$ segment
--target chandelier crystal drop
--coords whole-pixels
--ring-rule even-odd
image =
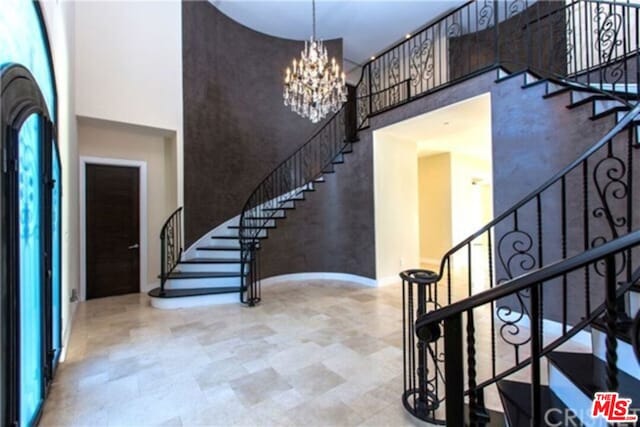
[[[346,101],[347,95],[345,80],[345,74],[340,72],[340,67],[336,62],[335,58],[328,60],[327,50],[322,41],[316,39],[315,0],[312,0],[313,14],[313,32],[310,41],[306,42],[299,61],[293,60],[292,67],[286,69],[284,89],[284,104],[290,107],[292,111],[316,123],[323,119],[331,112],[337,112]]]

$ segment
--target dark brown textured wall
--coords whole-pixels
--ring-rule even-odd
[[[499,60],[504,67],[512,71],[524,70],[526,63],[540,72],[565,74],[567,57],[564,3],[557,1],[538,1],[524,11],[500,22],[496,31],[493,15],[495,11],[490,9],[491,20],[486,30],[449,38],[449,55],[450,79],[457,79],[469,73],[495,64]],[[485,25],[481,17],[476,23],[475,13],[480,16],[480,11],[472,11],[471,17],[460,17],[464,27],[471,25]],[[509,16],[508,3],[498,3],[500,16]]]
[[[185,227],[187,246],[214,227],[240,213],[248,197],[261,180],[308,138],[317,126],[293,113],[282,103],[283,71],[293,58],[299,57],[304,42],[276,38],[249,29],[228,18],[207,1],[184,1],[182,5],[183,37],[184,160]],[[342,59],[342,40],[326,41],[330,56]]]
[[[262,272],[265,277],[288,273],[309,272],[330,272],[355,274],[375,279],[375,241],[373,186],[373,155],[370,132],[360,134],[360,141],[354,144],[352,153],[346,155],[344,164],[336,165],[334,174],[326,174],[324,183],[317,185],[317,191],[306,193],[306,201],[297,204],[296,210],[287,211],[287,219],[281,222],[263,243],[262,258]]]
[[[544,100],[544,84],[522,89],[522,79],[509,79],[492,87],[492,126],[494,197],[494,213],[500,214],[565,167],[598,142],[615,124],[613,115],[597,120],[591,120],[592,108],[590,103],[571,109],[565,108],[570,102],[569,92]],[[582,167],[568,174],[566,179],[567,253],[569,257],[584,252],[584,200]],[[541,196],[543,253],[543,264],[560,259],[562,254],[561,201],[560,185],[555,185]],[[588,189],[586,210],[589,226],[589,245],[598,236],[610,237],[611,233],[604,218],[596,215],[596,208],[601,205],[594,183],[595,165],[606,155],[606,150],[602,150],[590,159],[587,175]],[[574,321],[584,316],[586,295],[584,270],[568,276],[568,319]],[[562,319],[562,285],[557,281],[545,285],[544,302],[545,317],[557,321]],[[536,203],[532,202],[522,208],[519,217],[520,229],[532,237],[533,243],[531,252],[537,260],[538,226],[536,220]],[[603,301],[603,288],[601,278],[592,269],[590,293],[593,308]],[[612,153],[626,160],[627,146],[625,139],[615,139]],[[611,202],[611,209],[625,216],[624,205]],[[496,255],[496,275],[503,274],[504,269]],[[505,227],[499,227],[495,241],[506,231]],[[513,249],[505,248],[505,254],[513,254]],[[523,270],[516,270],[513,275],[520,275]],[[637,214],[632,223],[639,224]],[[639,174],[634,170],[637,179]]]
[[[215,226],[239,213],[248,196],[261,180],[308,138],[318,126],[292,113],[282,102],[282,71],[292,59],[298,57],[304,43],[270,37],[246,28],[228,18],[207,2],[183,2],[183,46],[185,169],[185,223],[187,245]],[[371,277],[375,276],[373,208],[373,167],[372,152],[364,142],[355,145],[345,164],[336,166],[336,173],[328,176],[317,192],[307,193],[307,199],[288,215],[263,243],[261,262],[264,276],[313,271],[348,273]],[[340,40],[327,42],[330,55],[342,58],[342,44]]]

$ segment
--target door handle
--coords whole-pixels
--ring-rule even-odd
[[[135,243],[137,244],[135,244],[128,246],[128,249],[131,250],[135,249],[139,249],[139,244]]]

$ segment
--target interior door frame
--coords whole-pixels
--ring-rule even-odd
[[[143,161],[102,157],[80,156],[80,186],[79,190],[80,212],[80,284],[79,297],[80,301],[86,301],[86,169],[88,165],[101,165],[139,168],[139,209],[140,213],[139,218],[139,243],[140,247],[139,254],[140,259],[139,290],[142,291],[147,286],[147,175],[147,162]]]

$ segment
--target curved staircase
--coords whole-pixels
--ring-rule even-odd
[[[166,308],[210,304],[240,300],[250,305],[261,301],[260,242],[267,237],[297,204],[304,201],[307,193],[318,190],[326,174],[336,172],[335,166],[348,161],[348,156],[358,139],[358,131],[368,127],[370,118],[484,73],[497,72],[496,85],[519,80],[522,91],[543,86],[545,97],[567,96],[567,108],[592,108],[592,120],[612,120],[612,124],[622,121],[629,110],[637,101],[638,85],[634,70],[626,68],[631,49],[638,50],[627,41],[621,49],[615,44],[601,60],[572,54],[577,48],[575,42],[567,53],[573,63],[568,67],[574,71],[587,70],[568,74],[559,73],[557,67],[550,65],[553,55],[539,55],[535,46],[546,46],[553,37],[530,28],[551,22],[564,22],[568,34],[575,38],[578,33],[576,25],[585,20],[587,11],[595,7],[593,16],[599,16],[600,6],[610,13],[620,7],[628,8],[627,21],[638,14],[638,8],[632,5],[619,6],[615,3],[580,0],[566,5],[550,2],[514,2],[511,6],[499,1],[480,2],[472,1],[440,18],[406,40],[392,47],[364,66],[360,82],[350,90],[348,103],[324,124],[313,136],[275,169],[255,188],[239,215],[218,226],[201,238],[187,250],[182,251],[181,233],[172,236],[173,245],[180,247],[179,254],[170,257],[163,255],[163,271],[160,276],[160,286],[149,293],[154,306]],[[437,35],[444,37],[449,45],[467,40],[468,52],[484,50],[495,43],[497,49],[487,61],[464,57],[463,62],[441,55],[434,40]],[[501,38],[509,36],[502,28],[521,28],[527,35],[527,45],[519,44],[527,53],[505,54]],[[625,64],[624,75],[614,80],[603,78],[592,71],[597,66],[612,74],[622,57]],[[636,143],[640,133],[640,119],[634,118],[625,126]],[[465,72],[455,74],[452,70],[447,77],[436,71],[456,64]],[[593,32],[592,26],[606,26],[604,15],[602,23],[591,19],[586,32]],[[630,37],[629,23],[623,22],[624,37]],[[163,252],[170,253],[167,243],[171,239],[164,237]],[[171,231],[182,230],[181,218]],[[567,43],[571,41],[564,36],[558,36]]]
[[[599,0],[577,0],[573,2],[503,2],[471,0],[365,64],[360,82],[350,92],[349,102],[255,188],[239,215],[212,230],[183,252],[179,209],[162,229],[163,261],[160,287],[150,292],[153,306],[166,308],[234,301],[255,305],[261,301],[260,243],[311,192],[348,157],[359,130],[369,126],[370,118],[484,73],[495,73],[495,85],[512,85],[511,90],[536,93],[546,99],[563,99],[568,110],[590,109],[590,120],[609,121],[610,131],[576,159],[529,194],[445,254],[438,271],[412,270],[403,272],[404,407],[411,415],[434,424],[515,426],[606,425],[604,418],[590,416],[595,392],[614,391],[640,405],[640,216],[637,210],[640,131],[640,62],[638,32],[640,7],[634,3]],[[462,47],[462,41],[468,44],[460,64],[441,45]],[[521,35],[510,52],[504,39],[515,32]],[[480,240],[489,250],[480,257],[471,247]],[[473,294],[478,280],[486,284],[487,290]],[[492,53],[488,60],[478,60],[488,48]],[[557,46],[566,47],[558,56]]]

